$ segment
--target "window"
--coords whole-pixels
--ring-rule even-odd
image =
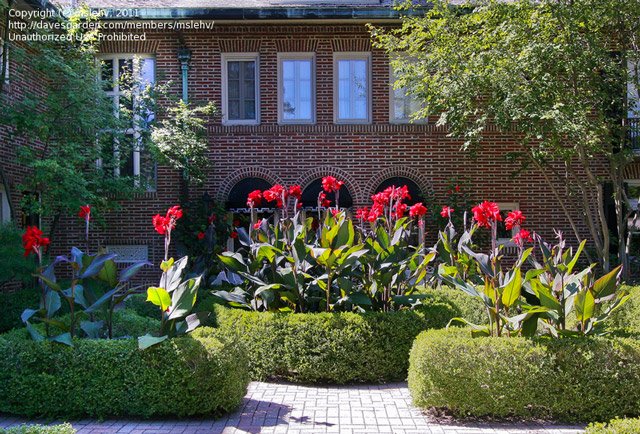
[[[270,189],[273,185],[264,179],[255,177],[249,177],[241,180],[232,187],[227,197],[226,208],[235,212],[248,212],[247,201],[248,195],[255,190],[260,190],[262,191]],[[275,208],[275,202],[268,202],[263,200],[261,204],[258,208],[263,209]]]
[[[315,123],[315,62],[314,53],[278,53],[278,122],[283,123],[301,123],[308,124]]]
[[[1,72],[4,66],[3,66],[5,58],[4,55],[4,50],[5,46],[4,41],[1,37],[0,39],[0,74],[3,72]],[[8,43],[6,47],[7,51],[7,58],[6,56],[7,63],[5,71],[4,78],[5,83],[9,83],[9,77],[10,73],[9,66],[10,65],[9,60],[10,50],[9,52],[9,47]]]
[[[370,69],[371,59],[371,53],[354,52],[356,53],[334,53],[334,123],[371,123],[371,73]]]
[[[394,187],[396,188],[406,186],[410,196],[410,198],[406,198],[403,202],[409,206],[419,202],[425,202],[422,192],[420,188],[417,183],[408,178],[404,177],[392,177],[385,180],[376,188],[375,193],[381,192],[390,187]]]
[[[8,194],[3,183],[0,181],[0,223],[4,223],[11,220],[11,215],[9,201]]]
[[[504,221],[505,221],[509,213],[513,211],[519,210],[519,203],[497,203],[499,208],[502,219],[501,223],[497,225],[497,240],[499,244],[504,244],[508,246],[512,246],[516,244],[511,239],[520,232],[520,226],[514,226],[511,230],[507,230],[504,225]]]
[[[638,210],[638,201],[640,197],[640,178],[635,180],[629,180],[625,181],[626,187],[626,192],[629,205],[631,209]]]
[[[122,105],[133,110],[136,102],[135,97],[148,86],[155,83],[155,60],[152,56],[131,54],[125,55],[109,55],[99,57],[102,64],[102,78],[105,92],[109,98],[113,99],[114,110],[118,113]],[[113,168],[116,176],[128,176],[133,178],[136,185],[143,185],[150,189],[155,189],[156,173],[156,166],[150,154],[144,150],[140,144],[140,126],[138,120],[147,123],[154,121],[154,113],[148,113],[143,120],[138,113],[136,119],[124,133],[124,138],[116,140],[108,134],[103,137],[103,144],[104,156],[99,162],[100,166],[107,161],[114,161]]]
[[[422,119],[412,120],[412,115],[422,109],[423,105],[413,97],[407,94],[407,88],[401,88],[395,89],[393,85],[397,79],[392,66],[390,66],[390,123],[408,123],[412,122],[417,123],[426,123],[426,118]]]
[[[336,203],[335,192],[327,193],[324,190],[322,186],[322,178],[317,178],[308,184],[303,190],[301,198],[302,208],[303,210],[316,212],[318,208],[318,197],[320,193],[325,193],[325,199],[329,201],[331,207],[335,207]],[[338,206],[342,209],[350,209],[353,205],[353,201],[351,193],[346,185],[342,185],[339,191]]]
[[[258,53],[233,53],[222,55],[222,111],[223,117],[222,121],[224,125],[259,125],[259,80]]]

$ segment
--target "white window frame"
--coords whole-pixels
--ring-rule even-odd
[[[118,116],[119,99],[122,94],[119,88],[119,60],[148,59],[154,59],[153,68],[154,84],[157,76],[156,66],[157,68],[156,56],[152,54],[122,53],[109,54],[97,55],[96,57],[99,62],[107,61],[111,61],[113,69],[112,74],[113,81],[115,85],[114,89],[109,91],[105,91],[106,95],[112,98],[114,103],[114,113]],[[139,186],[141,171],[141,166],[140,149],[136,146],[133,151],[133,173],[135,186]],[[133,127],[124,131],[123,133],[132,135],[134,140],[140,137],[140,132]],[[115,175],[120,176],[119,167],[115,167]],[[148,191],[156,191],[156,186],[149,186]],[[100,158],[97,165],[102,166],[102,160]],[[117,158],[118,153],[117,149],[113,151]],[[156,178],[153,183],[157,185],[157,173]],[[134,75],[138,73],[134,70]]]
[[[396,89],[394,88],[394,84],[397,79],[395,73],[393,66],[390,63],[389,68],[389,77],[390,81],[389,94],[389,123],[394,124],[425,124],[428,122],[427,117],[415,120],[410,117],[400,118],[395,118],[395,90],[405,90],[405,98],[416,99],[410,96],[406,96],[406,88]]]
[[[500,245],[504,245],[508,247],[516,246],[516,242],[512,241],[513,237],[517,235],[521,229],[519,226],[515,226],[511,229],[512,233],[511,238],[498,238],[496,242]],[[498,202],[497,204],[499,208],[501,213],[505,211],[509,212],[514,211],[519,211],[519,202]],[[504,221],[500,223],[504,225]]]
[[[222,87],[221,91],[222,99],[222,125],[228,126],[239,125],[259,125],[261,108],[260,99],[260,58],[259,53],[221,53],[222,83]],[[228,117],[228,61],[255,61],[255,84],[254,88],[255,94],[255,106],[256,118],[254,119],[230,120]]]
[[[372,124],[372,57],[371,52],[333,52],[333,115],[335,124]],[[339,60],[367,60],[367,119],[343,119],[339,118],[339,87],[338,66]]]
[[[277,53],[277,60],[278,96],[278,124],[316,124],[316,69],[315,52],[294,52],[290,53]],[[288,60],[306,60],[310,61],[311,67],[311,75],[310,79],[311,93],[311,119],[284,119],[284,94],[283,73],[282,62]]]

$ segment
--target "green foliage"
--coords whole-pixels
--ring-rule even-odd
[[[577,422],[610,420],[610,417],[640,414],[640,375],[637,368],[640,361],[640,342],[634,339],[618,338],[613,339],[580,337],[560,339],[532,338],[471,338],[465,331],[452,329],[456,331],[435,330],[427,331],[418,336],[411,351],[408,382],[415,405],[425,408],[448,409],[458,417],[480,416],[554,419]]]
[[[475,324],[485,324],[487,320],[486,306],[477,298],[471,297],[457,289],[446,286],[441,286],[437,288],[423,287],[418,287],[418,293],[433,296],[433,299],[429,298],[421,300],[424,306],[416,306],[415,309],[419,312],[424,312],[425,320],[432,321],[432,317],[436,316],[440,319],[429,328],[442,328],[451,321],[450,320],[456,317],[462,317]],[[441,306],[436,309],[440,314],[434,313],[432,306]],[[436,324],[444,324],[444,326],[440,326]]]
[[[523,249],[530,232],[523,230],[514,239],[519,248],[517,259],[508,271],[503,269],[501,252],[504,245],[497,245],[497,219],[481,209],[485,205],[496,213],[499,211],[497,205],[486,202],[474,209],[474,220],[478,220],[456,240],[455,227],[450,223],[439,235],[438,251],[443,262],[438,266],[438,277],[443,282],[481,301],[484,305],[488,314],[489,327],[472,322],[464,318],[453,318],[470,326],[474,336],[499,336],[503,333],[528,337],[537,333],[555,336],[585,335],[602,333],[604,321],[630,298],[624,291],[617,291],[620,277],[620,266],[598,279],[594,277],[593,264],[582,271],[574,271],[586,242],[582,242],[574,255],[572,247],[567,248],[561,234],[557,233],[558,243],[554,246],[549,246],[536,234],[535,241],[539,247],[539,263],[534,254],[534,248]],[[479,253],[471,238],[487,216],[486,224],[491,230],[492,249],[489,254]],[[599,311],[600,304],[611,301],[605,310]],[[532,268],[524,272],[524,266],[527,259]],[[576,319],[575,325],[570,324],[572,318]],[[510,214],[507,220],[517,218]]]
[[[250,373],[253,380],[262,380],[275,377],[303,383],[310,382],[346,383],[367,382],[379,383],[404,380],[408,366],[408,354],[415,336],[427,327],[427,323],[418,313],[411,311],[380,313],[369,312],[362,314],[344,312],[340,313],[321,313],[300,315],[288,313],[250,312],[241,310],[215,307],[220,335],[236,338],[246,346],[249,356]]]
[[[246,393],[248,383],[247,358],[243,348],[234,342],[217,337],[215,330],[209,329],[195,332],[187,336],[166,341],[145,351],[139,351],[136,339],[100,340],[75,339],[73,348],[45,341],[35,342],[22,336],[0,336],[0,411],[31,417],[114,417],[133,416],[140,417],[163,416],[180,417],[196,415],[216,416],[235,410]]]
[[[124,302],[126,308],[135,311],[136,314],[142,317],[154,318],[158,318],[158,310],[156,306],[152,304],[147,302],[147,294],[137,294],[130,294]]]
[[[74,434],[78,431],[69,424],[65,423],[58,425],[21,425],[16,427],[8,428],[0,428],[0,434]]]
[[[234,306],[256,310],[308,312],[327,311],[386,311],[407,308],[417,304],[422,296],[414,293],[415,287],[427,278],[427,267],[436,253],[425,254],[422,249],[408,244],[413,220],[406,218],[397,218],[387,205],[385,211],[388,217],[372,223],[370,231],[358,225],[343,212],[335,209],[326,212],[323,223],[314,231],[312,217],[303,220],[298,212],[293,218],[283,218],[273,226],[263,219],[258,228],[248,233],[242,228],[238,228],[239,239],[245,248],[237,252],[226,252],[218,257],[230,272],[245,283],[231,291],[217,291],[216,294]]]
[[[640,418],[628,419],[624,419],[614,419],[606,423],[591,423],[587,428],[584,434],[637,434],[640,430]]]
[[[159,163],[166,165],[183,172],[184,176],[196,185],[202,184],[206,178],[207,172],[211,164],[208,156],[209,146],[207,140],[207,123],[209,118],[218,112],[215,105],[211,102],[205,105],[193,105],[180,100],[174,105],[166,108],[159,122],[151,127],[151,149]]]
[[[3,258],[0,262],[0,291],[2,291],[3,287],[7,282],[18,281],[25,283],[33,283],[34,280],[32,275],[36,270],[36,265],[31,258],[26,258],[23,256],[24,250],[21,239],[22,233],[13,222],[8,223],[0,223],[0,258]]]
[[[2,306],[3,312],[0,316],[0,333],[3,333],[15,327],[21,327],[23,324],[20,317],[23,311],[30,307],[37,306],[39,302],[39,298],[38,291],[34,289],[28,289],[20,291],[6,294],[0,294],[0,305]]]
[[[612,313],[609,320],[606,324],[607,330],[623,330],[628,333],[636,335],[640,335],[640,286],[634,286],[622,285],[621,290],[630,294],[628,301]],[[605,305],[606,310],[610,305]]]

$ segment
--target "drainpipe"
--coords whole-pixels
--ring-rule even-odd
[[[189,63],[191,56],[191,52],[188,48],[184,46],[178,49],[178,58],[181,62],[182,78],[182,99],[186,104],[188,101],[188,79]]]
[[[182,99],[184,103],[188,103],[188,79],[189,63],[191,56],[191,51],[187,47],[183,45],[178,50],[178,58],[181,64],[182,78]],[[187,176],[185,172],[183,172],[181,182],[181,193],[184,201],[189,201],[189,188],[188,183]]]

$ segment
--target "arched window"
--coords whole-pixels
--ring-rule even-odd
[[[227,209],[237,212],[249,211],[247,204],[248,194],[255,190],[259,190],[263,191],[271,188],[272,184],[261,178],[251,177],[249,178],[245,178],[236,183],[231,189],[228,195],[226,205]],[[259,208],[271,209],[275,206],[275,202],[269,203],[270,202],[263,201]]]
[[[317,210],[317,205],[318,197],[321,191],[323,191],[322,183],[322,179],[318,178],[305,187],[302,194],[302,205],[304,209],[311,210]],[[339,193],[339,202],[338,204],[340,208],[350,208],[353,204],[353,200],[351,194],[345,184],[341,186]],[[330,206],[335,207],[335,192],[326,193],[326,199],[331,202]]]
[[[419,202],[424,202],[425,199],[419,186],[415,182],[408,178],[404,177],[393,177],[385,180],[376,188],[375,193],[378,193],[392,186],[398,187],[402,187],[406,185],[409,191],[410,199],[406,199],[402,202],[408,205],[412,205]]]

